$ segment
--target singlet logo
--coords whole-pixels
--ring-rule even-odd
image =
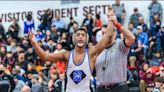
[[[86,74],[81,70],[74,70],[70,75],[70,76],[75,83],[77,84],[86,77]]]

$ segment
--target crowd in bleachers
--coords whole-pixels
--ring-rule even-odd
[[[11,85],[6,88],[12,90],[9,92],[30,92],[30,90],[33,92],[64,92],[66,80],[65,76],[66,66],[62,61],[58,61],[57,63],[53,63],[49,61],[43,61],[38,57],[30,43],[28,37],[28,31],[32,31],[36,34],[37,41],[42,48],[48,53],[52,52],[57,53],[62,52],[66,50],[71,50],[75,47],[72,42],[72,35],[76,29],[78,29],[81,25],[72,17],[70,17],[70,23],[66,24],[59,15],[56,15],[54,19],[51,9],[46,9],[44,14],[40,17],[40,23],[36,29],[34,23],[33,16],[29,14],[24,22],[24,34],[25,34],[23,38],[17,37],[20,30],[19,24],[18,24],[16,19],[13,20],[6,33],[3,27],[2,23],[0,23],[0,81],[8,79]],[[149,13],[149,25],[145,22],[144,18],[137,8],[138,7],[134,8],[134,13],[130,15],[130,20],[127,27],[136,37],[136,41],[131,47],[128,57],[128,69],[127,73],[128,75],[127,82],[129,85],[129,87],[135,86],[139,87],[141,92],[164,92],[164,21],[162,21],[162,5],[156,0],[152,0],[152,3],[148,7]],[[88,47],[89,47],[95,44],[100,40],[102,35],[101,31],[106,26],[101,19],[101,16],[97,13],[95,17],[89,12],[86,17],[83,21],[82,25],[86,27],[88,31],[89,37],[89,42]],[[114,11],[116,15],[117,19],[120,23],[124,24],[124,21],[127,21],[126,17],[126,8],[124,8],[124,4],[120,4],[120,2],[115,2],[117,3],[112,5]],[[95,87],[96,78],[91,78],[92,84],[91,83],[93,91]],[[122,39],[124,38],[121,33],[117,29],[117,39]],[[1,83],[0,85],[0,91],[1,89]],[[2,90],[5,89],[3,86]]]

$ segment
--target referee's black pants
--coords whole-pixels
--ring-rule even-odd
[[[119,85],[111,87],[106,88],[104,87],[97,87],[96,92],[129,92],[128,89],[128,85],[126,84],[122,85]]]

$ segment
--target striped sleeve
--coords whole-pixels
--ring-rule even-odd
[[[125,38],[124,40],[117,40],[120,42],[118,42],[120,50],[124,53],[127,54],[129,53],[130,47],[128,46],[126,46],[125,42]]]

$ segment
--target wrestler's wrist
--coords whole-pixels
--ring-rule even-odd
[[[38,44],[38,42],[34,41],[32,41],[31,44],[34,45]]]

